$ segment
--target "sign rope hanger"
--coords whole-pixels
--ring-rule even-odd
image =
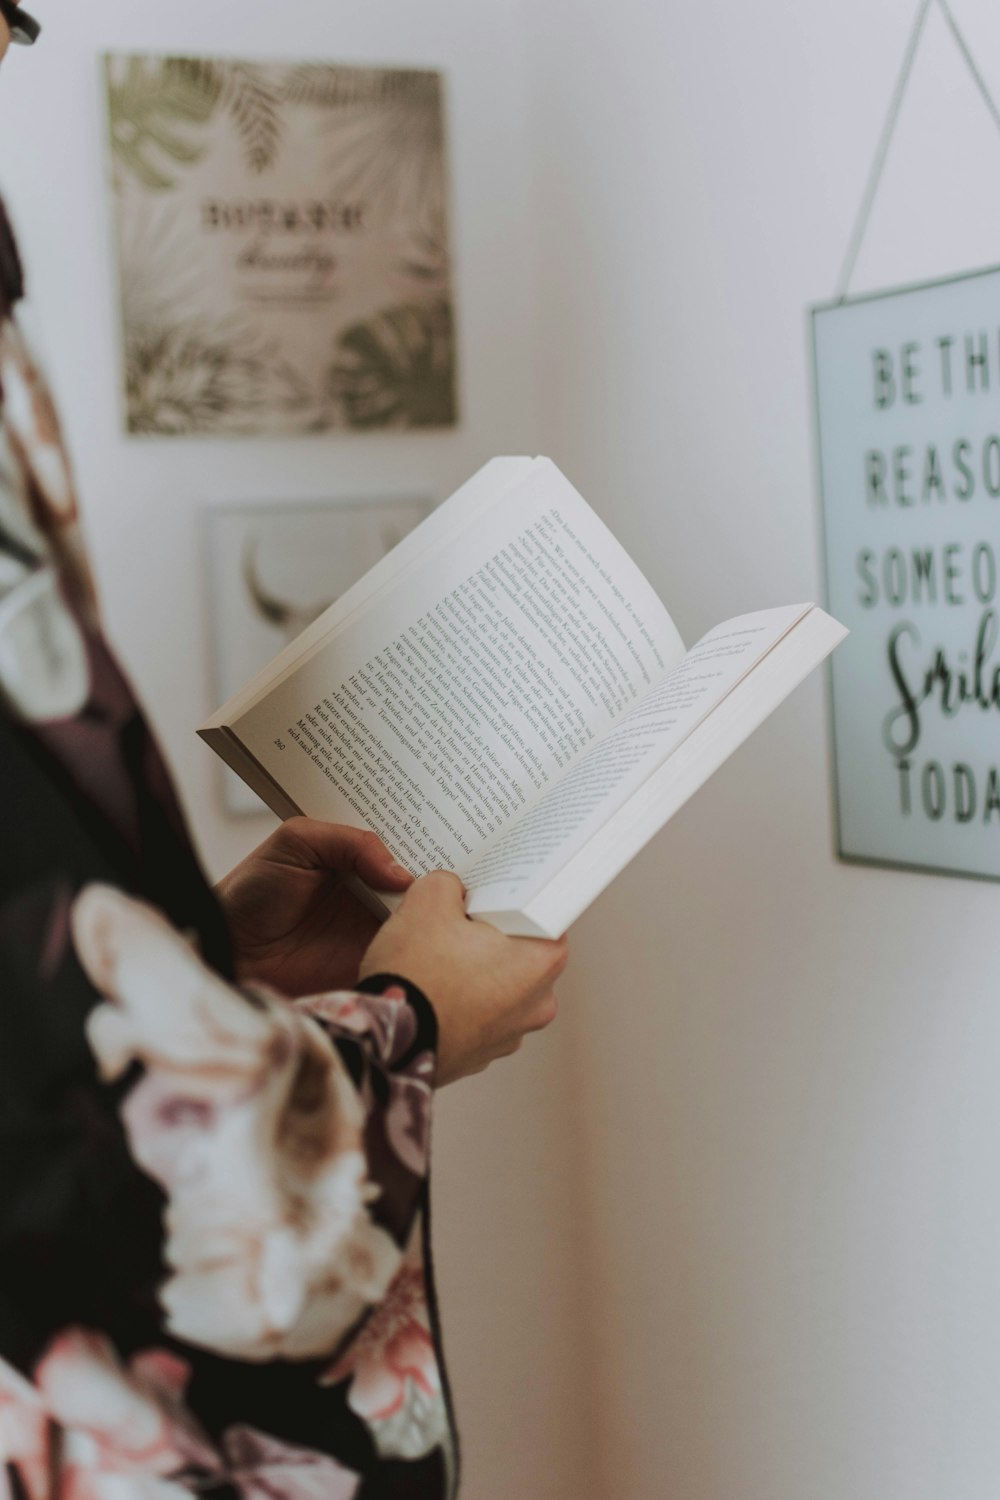
[[[870,219],[894,132],[899,118],[927,17],[932,5],[936,3],[950,31],[974,83],[999,131],[1000,111],[990,92],[968,44],[955,19],[948,0],[921,0],[907,43],[902,63],[868,177],[837,284],[835,300],[841,303],[846,299],[848,288]]]

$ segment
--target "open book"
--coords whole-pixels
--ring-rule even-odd
[[[567,929],[656,832],[848,632],[810,603],[772,609],[726,621],[687,651],[669,615],[633,561],[557,468],[545,458],[499,458],[492,460],[326,611],[203,727],[200,734],[280,817],[301,813],[376,831],[402,864],[418,875],[441,867],[458,873],[468,890],[468,912],[512,934],[555,937]]]

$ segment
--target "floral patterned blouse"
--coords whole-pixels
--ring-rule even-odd
[[[428,1153],[437,1025],[423,995],[390,976],[303,1002],[235,986],[224,920],[196,860],[157,747],[103,639],[80,538],[73,489],[51,401],[18,327],[22,272],[0,208],[0,754],[4,799],[0,836],[0,1500],[167,1500],[187,1494],[285,1500],[445,1500],[456,1492],[456,1460],[428,1260]]]

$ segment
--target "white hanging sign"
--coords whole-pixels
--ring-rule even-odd
[[[853,632],[831,660],[839,852],[846,859],[1000,879],[1000,275],[1000,268],[820,307],[813,312],[818,437],[829,609]]]

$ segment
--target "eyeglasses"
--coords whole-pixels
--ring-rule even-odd
[[[9,27],[13,42],[25,45],[33,45],[42,31],[41,24],[33,17],[26,12],[13,0],[0,0],[0,14]]]

